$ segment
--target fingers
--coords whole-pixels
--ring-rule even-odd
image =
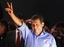
[[[10,2],[7,2],[8,7],[13,10],[12,3],[13,2],[8,3]]]
[[[4,9],[7,11],[11,11],[11,9],[7,8]]]
[[[11,5],[10,7],[13,11],[12,3],[11,1],[10,5]]]
[[[10,4],[7,2],[8,7],[10,8]]]
[[[13,12],[12,3],[7,2],[8,7],[4,9],[8,12],[8,13],[10,16]]]

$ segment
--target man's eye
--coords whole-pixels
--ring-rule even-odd
[[[36,26],[39,26],[37,23]]]

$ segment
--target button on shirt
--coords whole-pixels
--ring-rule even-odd
[[[50,34],[46,32],[45,32],[44,28],[42,32],[39,36],[36,36],[34,32],[27,27],[25,23],[24,22],[22,26],[18,28],[20,31],[22,36],[25,41],[25,47],[58,47],[56,45],[55,38]]]

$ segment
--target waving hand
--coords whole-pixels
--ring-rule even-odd
[[[8,12],[9,15],[12,15],[13,14],[13,10],[12,3],[9,3],[7,2],[8,7],[4,9]]]
[[[8,12],[8,13],[14,22],[19,26],[23,25],[22,24],[21,19],[18,18],[18,16],[17,18],[13,12],[13,10],[12,3],[9,3],[7,2],[8,7],[4,9]]]

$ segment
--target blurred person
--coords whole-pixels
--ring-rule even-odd
[[[5,38],[8,31],[8,25],[6,21],[4,20],[0,20],[0,47],[4,47]]]
[[[64,22],[63,21],[59,21],[61,22],[56,23],[52,29],[51,30],[52,35],[55,37],[57,43],[57,47],[63,47],[64,41]]]
[[[13,10],[12,3],[9,4],[7,1],[8,8],[5,8],[5,9],[11,17],[15,23],[19,26],[18,28],[20,31],[22,36],[25,41],[25,47],[57,47],[56,44],[54,37],[49,33],[47,33],[43,28],[44,24],[43,20],[44,21],[42,16],[37,14],[35,16],[34,14],[32,18],[31,19],[31,24],[32,30],[29,29],[27,25],[23,22],[21,21],[22,20],[15,16],[15,14],[13,12]]]
[[[55,25],[51,28],[51,32],[50,32],[55,38],[57,36],[56,32],[57,32]]]
[[[15,23],[11,21],[8,21],[8,30],[10,31],[16,29]]]
[[[24,47],[24,40],[20,34],[19,30],[17,28],[8,32],[5,38],[5,47]],[[17,45],[17,40],[18,34],[19,32],[19,38],[20,38],[18,43]]]
[[[58,47],[64,47],[64,22],[63,21],[59,21],[55,26],[57,31],[56,33],[57,35],[56,40],[58,44],[57,43]]]
[[[20,34],[20,32],[19,32],[18,28],[14,22],[11,21],[11,22],[9,22],[9,28],[10,28],[9,32],[7,33],[7,35],[6,35],[6,40],[5,41],[6,41],[5,47],[24,47],[24,40]],[[21,19],[22,18],[22,21],[24,21],[24,19],[22,15],[18,13],[17,17],[18,16],[18,18],[20,18]],[[18,37],[20,38],[18,39]],[[11,28],[11,27],[13,27]],[[22,17],[21,16],[22,16]],[[19,35],[19,36],[18,36]]]

